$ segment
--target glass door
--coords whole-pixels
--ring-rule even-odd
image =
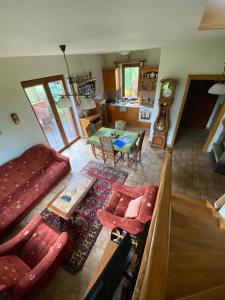
[[[61,79],[62,80],[53,81],[48,83],[49,88],[60,119],[68,142],[72,142],[74,140],[78,137],[75,119],[71,103],[69,98],[62,98],[61,95],[65,95],[65,89],[63,80]]]
[[[65,148],[71,144],[79,138],[78,133],[76,125],[76,122],[73,111],[72,106],[69,99],[60,97],[66,94],[66,89],[63,76],[61,75],[27,81],[21,83],[38,121],[51,147],[59,151]]]

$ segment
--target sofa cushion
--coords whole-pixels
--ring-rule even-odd
[[[142,198],[142,196],[139,196],[139,197],[135,199],[130,201],[128,205],[127,209],[125,213],[125,218],[136,218],[138,216],[141,204]]]
[[[48,148],[43,145],[36,145],[25,152],[19,157],[6,163],[0,167],[0,205],[7,198],[24,185],[28,181],[33,177],[38,174],[41,170],[45,168],[53,161],[53,157],[52,157]]]
[[[31,271],[30,267],[23,262],[18,256],[14,255],[6,255],[8,256],[4,256],[0,257],[0,292],[5,290],[5,288],[9,289],[13,287],[16,283],[28,273]]]
[[[30,207],[41,197],[46,194],[46,192],[51,186],[65,175],[67,171],[67,166],[65,162],[55,161],[49,165],[46,169],[41,170],[39,176],[34,176],[31,180],[27,180],[25,184],[19,189],[11,195],[4,201],[0,205],[0,232],[6,228],[14,221],[26,212],[29,207]]]

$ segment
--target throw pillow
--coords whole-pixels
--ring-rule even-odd
[[[135,199],[130,201],[128,205],[127,209],[125,213],[125,218],[134,218],[138,216],[141,204],[142,198],[142,196],[139,196],[139,197]]]

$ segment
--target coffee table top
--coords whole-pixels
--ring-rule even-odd
[[[54,198],[48,205],[48,209],[58,215],[65,219],[69,219],[72,214],[86,194],[92,186],[96,180],[96,178],[90,177],[86,175],[80,174],[79,174],[67,184]]]

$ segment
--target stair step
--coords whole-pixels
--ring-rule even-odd
[[[178,209],[172,208],[171,215],[172,213],[171,224],[172,224],[182,228],[192,227],[204,230],[209,230],[207,229],[214,230],[218,230],[219,228],[219,224],[218,220],[212,217],[208,216],[203,216],[199,214],[195,216],[192,215]]]
[[[212,212],[211,208],[207,207],[206,205],[200,206],[199,205],[197,206],[187,201],[173,197],[172,198],[172,207],[177,210],[181,211],[185,211],[185,213],[188,213],[195,216],[198,215],[211,217],[212,216]]]
[[[183,202],[188,202],[186,203],[194,204],[196,206],[204,207],[206,206],[206,202],[208,201],[200,199],[199,198],[195,198],[185,194],[177,192],[172,192],[172,199],[174,198],[178,199]]]
[[[171,236],[174,238],[180,238],[182,239],[183,237],[196,241],[200,242],[209,243],[213,245],[213,246],[216,245],[222,247],[225,251],[225,235],[224,231],[219,230],[213,231],[198,229],[191,227],[182,228],[178,227],[175,225],[171,225]]]
[[[224,300],[225,296],[225,284],[218,286],[208,289],[198,293],[185,297],[180,298],[177,300]]]
[[[184,253],[180,254],[174,253],[170,253],[169,258],[167,288],[167,295],[166,299],[169,300],[180,298],[191,295],[216,286],[221,285],[225,282],[225,254],[219,254],[191,253]]]

